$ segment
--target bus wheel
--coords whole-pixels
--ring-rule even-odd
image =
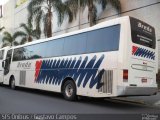
[[[10,84],[10,88],[14,90],[16,88],[15,83],[15,79],[13,78],[11,78]]]
[[[77,99],[76,91],[76,87],[75,83],[71,80],[67,80],[64,84],[63,86],[62,93],[65,99],[71,101],[73,101]]]

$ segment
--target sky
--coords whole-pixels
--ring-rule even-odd
[[[5,4],[8,0],[0,0],[0,5],[1,5]]]

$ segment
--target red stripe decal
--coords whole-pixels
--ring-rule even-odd
[[[132,55],[134,55],[138,49],[138,47],[134,46],[132,46]]]
[[[42,61],[36,61],[35,68],[35,81],[36,81],[39,75],[40,69],[41,71]]]

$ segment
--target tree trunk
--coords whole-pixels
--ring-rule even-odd
[[[47,35],[48,39],[50,37],[52,37],[52,15],[51,8],[49,8],[48,12],[48,16],[47,23],[48,21],[47,26]]]
[[[32,42],[32,37],[30,35],[28,38],[28,42]]]
[[[90,24],[90,27],[94,25],[94,21],[93,8],[93,0],[89,0],[88,10],[90,10],[88,12]]]

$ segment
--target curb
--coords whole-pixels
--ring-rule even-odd
[[[155,104],[146,103],[145,101],[141,100],[129,100],[121,98],[120,99],[118,98],[113,98],[111,99],[106,99],[106,100],[114,102],[118,102],[127,103],[138,105],[147,107],[151,108],[158,109],[160,108],[160,106],[159,102]]]
[[[123,102],[134,103],[138,104],[145,105],[145,102],[142,100],[131,100],[123,98],[112,98],[111,100],[119,101],[120,103],[120,101]]]

